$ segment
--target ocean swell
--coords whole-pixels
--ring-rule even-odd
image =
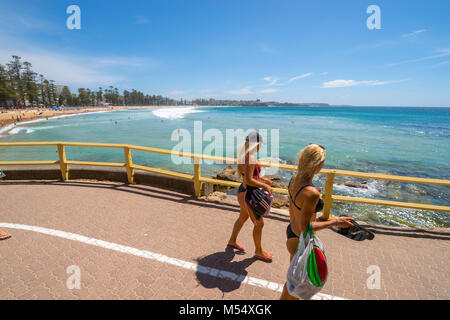
[[[156,116],[163,119],[167,119],[171,120],[176,119],[183,119],[187,114],[194,113],[205,112],[202,110],[198,110],[197,108],[191,107],[187,107],[189,108],[166,108],[153,110],[152,113]]]

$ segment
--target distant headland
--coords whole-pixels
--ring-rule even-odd
[[[302,106],[304,107],[315,106],[327,107],[331,105],[325,103],[304,103],[288,102],[266,101],[262,101],[258,99],[256,100],[226,100],[204,99],[197,99],[192,101],[192,104],[201,106],[205,105],[210,106]]]

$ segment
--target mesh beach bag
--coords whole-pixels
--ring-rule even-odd
[[[326,258],[323,245],[319,238],[315,236],[312,230],[312,223],[310,223],[307,229],[300,238],[297,250],[291,262],[287,275],[287,289],[289,294],[297,298],[305,299],[309,299],[321,290],[325,284],[328,272]]]

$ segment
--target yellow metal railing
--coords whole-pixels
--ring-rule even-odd
[[[193,181],[195,193],[195,196],[200,197],[203,183],[207,183],[232,187],[238,187],[240,183],[211,178],[202,177],[201,172],[201,160],[210,160],[224,163],[237,164],[237,159],[198,154],[187,153],[179,152],[163,149],[123,144],[89,143],[69,142],[16,142],[14,143],[0,143],[0,147],[41,146],[57,146],[58,149],[59,161],[0,161],[0,165],[55,165],[59,164],[63,181],[68,179],[69,165],[80,165],[114,167],[122,167],[126,168],[127,175],[129,184],[134,183],[134,174],[135,170],[140,170],[165,175],[172,176]],[[338,202],[347,202],[376,205],[400,207],[416,209],[440,211],[450,212],[450,206],[443,206],[363,198],[345,196],[333,195],[333,186],[335,176],[346,176],[350,177],[413,183],[450,186],[450,180],[421,178],[349,171],[328,169],[321,169],[320,174],[326,175],[326,180],[323,198],[324,202],[323,219],[328,219],[333,201]],[[194,174],[192,175],[134,164],[132,160],[132,150],[175,156],[184,157],[194,159]],[[124,150],[125,163],[75,161],[67,160],[65,150],[68,146],[81,147],[119,148]],[[296,171],[297,167],[292,165],[258,162],[262,167],[272,167],[284,170]],[[288,194],[288,190],[279,188],[273,188],[273,192],[283,194]]]

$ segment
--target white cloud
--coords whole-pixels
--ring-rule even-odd
[[[405,60],[400,62],[388,64],[385,66],[394,66],[409,63],[419,62],[429,60],[450,56],[450,48],[446,48],[445,49],[435,50],[441,54],[438,54],[430,56],[423,57],[415,59]]]
[[[272,88],[269,88],[261,90],[261,93],[274,93],[280,91],[277,89]]]
[[[23,61],[31,62],[33,71],[43,75],[47,80],[53,80],[57,83],[72,86],[115,85],[119,82],[126,81],[123,71],[127,71],[131,68],[135,68],[141,71],[158,66],[157,62],[147,57],[98,55],[92,54],[75,53],[59,48],[52,48],[42,43],[38,43],[28,39],[26,30],[37,24],[39,32],[43,32],[51,27],[50,23],[35,21],[31,17],[30,26],[24,25],[28,18],[22,18],[23,23],[13,27],[13,24],[9,24],[5,29],[5,21],[0,21],[0,43],[9,44],[6,46],[0,46],[0,63],[5,64],[10,61],[12,55],[17,55],[21,57]]]
[[[14,36],[5,34],[0,32],[0,41],[8,44],[8,48],[0,47],[0,63],[5,64],[10,61],[12,55],[17,55],[22,58],[22,61],[29,61],[32,65],[32,69],[39,74],[43,74],[46,79],[53,80],[57,83],[74,86],[114,85],[121,81],[125,80],[122,74],[123,69],[136,68],[142,70],[155,67],[157,63],[149,58],[131,57],[97,56],[91,56],[80,54],[68,53],[57,50],[42,49],[42,46],[34,44]]]
[[[201,94],[208,94],[215,91],[214,89],[203,89],[199,91]]]
[[[244,95],[251,94],[253,93],[250,88],[246,87],[247,88],[243,88],[234,90],[227,91],[226,93],[234,95]]]
[[[324,72],[322,73],[320,74],[322,75],[328,75],[329,72]]]
[[[411,37],[427,31],[426,29],[419,29],[421,30],[417,30],[411,33],[405,34],[401,36],[405,37]]]
[[[71,85],[82,85],[87,86],[97,84],[114,84],[124,79],[120,76],[110,74],[94,67],[95,63],[93,59],[86,57],[62,54],[53,52],[41,51],[37,49],[28,51],[4,49],[0,49],[0,63],[6,63],[11,60],[11,55],[17,55],[21,57],[23,61],[27,61],[31,63],[35,72],[43,74],[46,79],[53,80],[57,83],[61,83]]]
[[[186,93],[185,91],[179,90],[173,90],[171,93],[170,91],[170,95],[175,96],[180,96]]]
[[[0,21],[0,26],[2,30],[8,33],[12,33],[16,34],[22,32],[35,32],[46,33],[50,32],[54,33],[58,26],[54,21],[46,19],[40,19],[33,16],[23,16],[11,11],[3,12],[2,18]]]
[[[403,79],[401,80],[382,81],[376,80],[363,81],[347,80],[336,80],[325,82],[322,84],[321,88],[339,88],[343,87],[362,86],[378,86],[407,81],[410,79]]]
[[[130,67],[142,67],[155,66],[155,62],[149,59],[140,58],[132,57],[95,57],[91,59],[94,66],[97,67],[123,66]]]
[[[263,80],[267,81],[269,86],[274,85],[279,81],[279,78],[275,78],[271,77],[267,76],[269,77],[265,77]]]
[[[450,63],[450,61],[445,61],[441,62],[432,66],[432,68],[433,68],[449,65]]]
[[[288,84],[289,83],[293,81],[308,77],[312,75],[312,73],[307,73],[305,74],[293,77],[288,80]]]

